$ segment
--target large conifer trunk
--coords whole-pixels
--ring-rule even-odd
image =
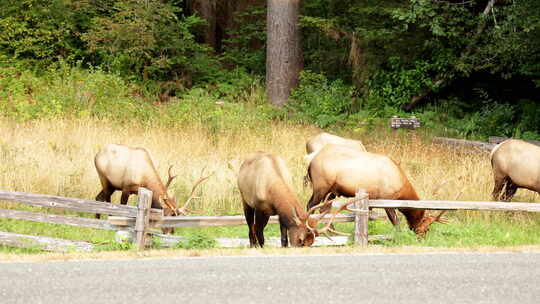
[[[289,97],[292,89],[298,86],[298,81],[299,73],[303,66],[303,59],[301,43],[301,33],[299,23],[299,10],[301,0],[268,0],[267,17],[267,46],[266,69],[266,76],[267,94],[269,103],[275,106],[280,107],[287,103]]]

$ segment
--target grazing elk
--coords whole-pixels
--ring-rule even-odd
[[[326,213],[322,214],[316,218],[308,216],[322,205],[329,205],[327,201],[319,206],[314,206],[308,213],[301,207],[298,199],[291,186],[292,179],[283,159],[273,154],[262,152],[255,152],[248,156],[241,165],[238,176],[238,185],[243,202],[244,213],[249,230],[250,247],[264,246],[264,229],[271,215],[279,215],[282,247],[287,247],[290,239],[290,244],[296,247],[312,245],[316,236],[330,229],[328,225],[319,230],[315,228],[318,222]]]
[[[151,208],[156,208],[163,209],[166,216],[173,216],[185,214],[187,204],[193,197],[194,191],[197,186],[208,177],[202,178],[196,183],[186,204],[181,208],[177,208],[177,204],[173,196],[166,191],[175,177],[171,175],[172,165],[168,171],[169,177],[167,183],[163,184],[154,165],[150,152],[143,148],[133,148],[121,145],[113,144],[108,144],[97,153],[94,160],[96,169],[102,186],[102,189],[96,197],[97,201],[111,202],[111,197],[115,190],[122,191],[121,198],[121,204],[127,204],[130,194],[137,194],[139,187],[145,187],[153,192]],[[173,232],[172,228],[163,228],[164,232]],[[96,214],[96,218],[100,218],[100,214]]]
[[[492,149],[490,156],[494,180],[494,188],[492,193],[494,200],[510,201],[518,188],[525,188],[540,193],[540,147],[520,140],[511,139],[503,142]]]
[[[367,152],[363,152],[340,145],[326,145],[314,158],[309,165],[308,172],[313,184],[313,193],[308,204],[308,208],[317,204],[328,195],[353,197],[358,189],[365,189],[371,199],[414,200],[419,200],[419,197],[402,170],[395,161],[386,156]],[[430,225],[435,221],[444,222],[441,218],[444,211],[437,216],[425,216],[425,210],[401,208],[399,210],[406,218],[409,228],[418,235],[424,235],[428,230]],[[390,220],[394,226],[398,225],[397,216],[394,209],[385,209]]]

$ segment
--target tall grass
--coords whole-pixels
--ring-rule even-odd
[[[145,147],[150,150],[164,180],[169,165],[174,165],[173,171],[179,175],[172,184],[172,189],[181,202],[185,198],[204,168],[205,174],[213,173],[212,177],[200,187],[201,198],[193,202],[192,211],[197,214],[233,214],[242,213],[236,182],[236,173],[243,158],[251,152],[261,150],[276,153],[285,159],[294,177],[294,185],[302,201],[309,199],[310,189],[302,188],[302,178],[306,170],[306,165],[303,160],[305,139],[321,131],[313,127],[274,122],[263,128],[245,130],[241,132],[221,130],[216,138],[202,122],[176,127],[153,125],[140,125],[136,122],[114,123],[101,119],[61,119],[18,122],[7,119],[0,119],[0,131],[3,135],[0,141],[0,188],[9,190],[93,199],[100,189],[99,183],[93,162],[94,156],[101,147],[109,143],[118,143],[136,147]],[[368,150],[392,156],[401,165],[422,199],[433,199],[489,201],[493,182],[487,153],[453,150],[433,144],[414,133],[397,133],[379,131],[373,134],[346,134],[363,140]],[[519,190],[514,200],[527,202],[538,201],[538,195],[531,191]],[[482,217],[482,213],[464,212],[466,216]],[[118,194],[113,199],[118,201]]]

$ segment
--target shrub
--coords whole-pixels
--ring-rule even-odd
[[[329,81],[324,75],[311,72],[307,70],[300,73],[300,84],[298,88],[292,92],[289,104],[289,108],[294,112],[294,116],[302,121],[314,123],[323,128],[335,123],[344,122],[347,117],[355,108],[357,101],[354,87],[345,84],[340,80]]]
[[[169,80],[187,82],[206,73],[216,63],[208,54],[209,48],[202,44],[197,43],[192,32],[195,27],[202,25],[204,21],[197,16],[179,17],[179,10],[169,3],[160,1],[145,1],[129,0],[127,1],[116,1],[112,15],[96,17],[88,32],[82,34],[83,40],[88,43],[89,49],[100,57],[108,68],[112,71],[134,75],[138,79],[148,79]]]
[[[178,248],[189,249],[200,249],[215,248],[217,244],[217,243],[214,239],[210,237],[205,234],[198,232],[197,232],[187,236],[186,239],[181,242],[178,243],[176,247]]]

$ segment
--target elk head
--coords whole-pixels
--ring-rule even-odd
[[[171,165],[168,170],[168,180],[164,187],[163,193],[165,193],[163,195],[159,197],[159,201],[164,211],[164,215],[167,216],[174,216],[178,215],[178,213],[177,204],[175,199],[174,196],[169,193],[168,189],[173,179],[177,177],[177,175],[172,176],[171,171],[173,167],[172,165]]]
[[[330,212],[331,208],[323,208],[332,205],[333,200],[329,201],[328,199],[329,195],[328,195],[323,202],[309,209],[305,219],[299,218],[293,208],[293,216],[296,226],[289,229],[291,245],[294,246],[311,246],[314,242],[316,237],[322,234],[324,234],[327,238],[332,239],[328,236],[327,231],[337,234],[344,235],[349,235],[336,231],[331,228],[332,223],[338,213],[348,208],[354,201],[347,202],[341,205],[336,211],[332,212],[332,216],[328,223],[321,229],[317,229],[316,226],[323,217]],[[321,208],[326,209],[326,210],[316,217],[310,217],[316,210]]]
[[[449,222],[445,219],[441,218],[442,216],[446,211],[447,210],[443,210],[439,215],[435,216],[426,216],[422,218],[422,219],[413,230],[419,237],[423,237],[429,230],[430,225],[435,222],[443,223],[444,224],[448,223]]]

